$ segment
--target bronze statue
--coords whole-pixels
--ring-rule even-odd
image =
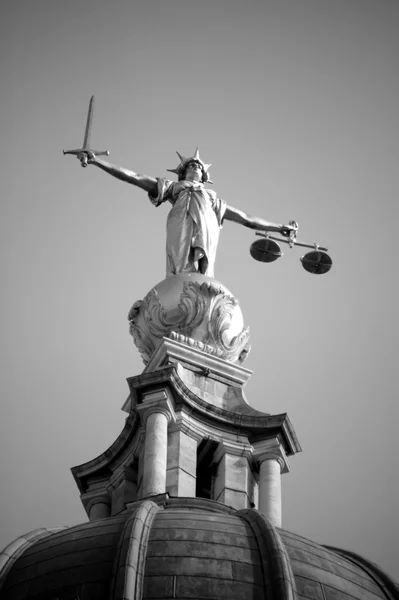
[[[193,156],[188,158],[177,153],[180,159],[178,167],[169,171],[178,174],[178,182],[142,175],[99,159],[98,155],[108,155],[109,151],[96,151],[89,148],[94,106],[94,95],[90,101],[83,145],[80,149],[64,151],[64,154],[75,154],[84,168],[89,164],[95,165],[113,176],[143,189],[148,193],[150,201],[156,206],[168,200],[172,205],[167,221],[167,236],[166,249],[167,261],[166,276],[195,272],[214,277],[214,265],[220,229],[224,220],[230,220],[255,230],[267,232],[277,232],[291,239],[296,234],[297,226],[293,221],[288,225],[278,225],[259,218],[249,216],[242,211],[228,205],[212,191],[203,185],[210,182],[208,170],[211,165],[205,164],[201,159],[197,148]]]
[[[108,151],[98,151],[90,149],[90,136],[93,114],[94,96],[90,101],[85,134],[82,148],[63,152],[77,156],[83,167],[94,165],[113,176],[136,186],[146,191],[152,204],[156,207],[168,200],[172,205],[167,221],[166,258],[166,278],[153,287],[143,299],[135,302],[128,316],[131,333],[145,364],[149,363],[164,338],[174,339],[177,344],[183,344],[231,362],[242,362],[249,352],[249,329],[245,328],[239,303],[224,285],[214,279],[214,266],[220,230],[224,220],[229,220],[253,229],[264,238],[253,243],[250,250],[252,257],[262,262],[272,262],[282,255],[276,240],[287,243],[291,249],[295,243],[301,246],[313,248],[313,252],[306,255],[305,269],[312,273],[325,273],[331,268],[331,260],[317,244],[311,245],[296,242],[297,224],[291,220],[288,225],[275,224],[257,217],[252,217],[240,210],[228,205],[205,185],[210,182],[208,164],[204,163],[197,148],[193,156],[185,157],[177,153],[180,161],[177,167],[169,170],[177,175],[178,181],[142,175],[102,160],[97,156],[108,155]],[[269,232],[277,232],[287,239],[275,238]]]
[[[220,229],[224,220],[230,220],[255,230],[278,232],[288,237],[295,227],[288,225],[278,225],[259,218],[249,216],[242,211],[228,205],[212,190],[203,185],[210,181],[208,170],[210,166],[201,161],[198,148],[192,157],[186,158],[179,154],[180,163],[176,169],[170,170],[178,175],[178,181],[174,182],[164,178],[157,179],[122,168],[100,159],[90,150],[83,154],[87,164],[94,165],[117,178],[132,184],[146,191],[155,207],[168,200],[173,205],[167,220],[167,238],[166,245],[167,265],[166,272],[167,276],[188,272],[199,272],[210,277],[214,277],[214,265]]]

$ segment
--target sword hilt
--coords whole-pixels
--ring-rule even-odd
[[[102,151],[91,150],[90,148],[82,148],[80,149],[69,150],[67,151],[63,150],[63,154],[69,154],[76,155],[80,161],[82,167],[87,167],[88,163],[88,156],[87,154],[90,150],[96,156],[109,156],[110,152],[108,150]]]

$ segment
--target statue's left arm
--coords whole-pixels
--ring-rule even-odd
[[[227,205],[224,215],[224,219],[232,221],[255,230],[277,232],[288,237],[292,231],[295,231],[295,227],[289,225],[277,224],[257,217],[253,217],[236,208]]]

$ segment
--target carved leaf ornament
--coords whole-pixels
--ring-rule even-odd
[[[128,315],[129,323],[129,330],[145,364],[149,362],[162,337],[167,336],[232,362],[242,362],[249,352],[249,328],[243,329],[239,334],[232,337],[229,333],[234,319],[234,311],[239,310],[237,300],[232,296],[228,294],[220,287],[210,282],[185,281],[176,310],[168,310],[163,306],[156,289],[152,289],[143,300],[135,302]]]

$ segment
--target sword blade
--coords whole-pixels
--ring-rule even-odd
[[[91,129],[92,125],[94,106],[94,95],[93,95],[90,100],[87,119],[85,132],[83,144],[83,149],[89,149]]]

